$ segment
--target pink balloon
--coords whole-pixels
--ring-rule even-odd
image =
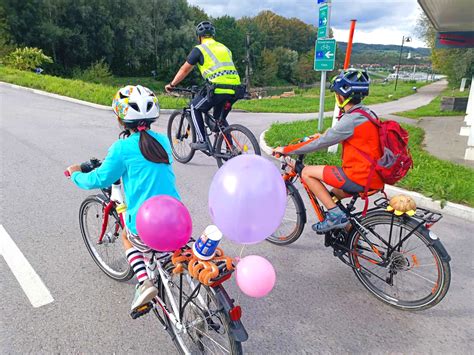
[[[162,251],[174,251],[184,246],[190,239],[192,232],[192,221],[189,212],[184,204],[178,200],[168,195],[159,195],[150,198],[143,203],[138,212],[136,219],[136,224],[138,233],[141,239],[146,245],[155,250]]]
[[[264,297],[272,291],[276,281],[276,273],[271,263],[266,259],[260,256],[255,255],[251,255],[241,259],[237,264],[235,273],[237,285],[243,293],[251,297],[258,298]]]

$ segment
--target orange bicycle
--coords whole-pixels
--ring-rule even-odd
[[[408,310],[423,310],[438,304],[445,296],[449,288],[451,276],[449,263],[451,259],[440,240],[429,228],[442,218],[442,214],[418,207],[415,214],[411,216],[405,214],[399,215],[390,211],[388,198],[382,197],[374,201],[375,207],[368,209],[366,215],[356,209],[356,202],[362,197],[358,194],[353,194],[349,203],[344,205],[339,199],[334,198],[336,203],[347,215],[350,222],[346,228],[338,229],[325,233],[325,246],[333,248],[334,255],[347,265],[351,267],[359,281],[374,295],[382,301],[399,309]],[[288,199],[285,217],[276,232],[266,239],[275,245],[287,245],[296,241],[301,235],[307,220],[306,209],[302,197],[295,184],[298,180],[306,192],[319,221],[324,220],[326,212],[301,177],[304,155],[299,155],[295,161],[287,156],[282,158],[283,178],[286,184]],[[372,191],[372,195],[379,191]]]

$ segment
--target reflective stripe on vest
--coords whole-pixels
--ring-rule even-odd
[[[235,65],[232,60],[232,55],[229,49],[222,44],[212,39],[207,39],[202,44],[197,46],[197,47],[201,52],[205,60],[201,66],[198,62],[198,67],[204,79],[215,84],[240,85],[241,83],[240,78],[236,69]],[[216,93],[235,93],[231,90],[228,90],[216,89]]]
[[[234,63],[232,62],[220,62],[211,50],[206,44],[201,44],[200,47],[205,50],[207,54],[212,60],[215,64],[215,65],[207,69],[202,72],[204,78],[211,74],[217,70],[223,67],[234,67]],[[231,56],[230,52],[227,48],[228,53],[230,58]]]

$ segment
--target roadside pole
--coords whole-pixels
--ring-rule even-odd
[[[357,20],[353,19],[352,21],[351,19],[351,25],[350,29],[349,38],[346,51],[346,55],[343,69],[345,70],[349,68],[350,66],[350,61],[352,49],[354,32],[355,32],[355,28]],[[337,121],[337,118],[339,114],[339,108],[336,101],[333,113],[332,123],[332,127],[334,127]],[[332,146],[328,147],[328,152],[331,153],[337,153],[338,146],[337,144]]]
[[[336,43],[334,39],[328,39],[330,24],[331,0],[316,0],[319,6],[318,37],[315,46],[315,56],[314,71],[321,71],[321,79],[320,96],[318,128],[319,132],[322,132],[324,125],[324,109],[326,85],[327,75],[327,71],[332,71],[334,68],[336,49]]]

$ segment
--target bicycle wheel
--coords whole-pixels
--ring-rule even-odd
[[[178,350],[182,354],[194,354],[199,353],[222,354],[242,354],[242,347],[240,342],[236,342],[231,335],[230,326],[230,320],[227,314],[223,311],[223,307],[217,299],[212,288],[200,285],[198,290],[195,290],[199,283],[191,278],[186,271],[181,274],[173,274],[172,271],[174,267],[171,262],[164,267],[169,276],[169,285],[173,298],[178,306],[180,303],[180,284],[182,295],[182,305],[188,304],[184,307],[181,321],[184,329],[177,329],[167,317],[165,317],[170,328],[174,334],[173,341]],[[162,285],[160,292],[163,300],[171,310],[169,302],[168,295]]]
[[[104,216],[104,202],[99,196],[94,195],[86,198],[80,206],[79,221],[82,236],[86,246],[90,254],[95,262],[104,273],[113,279],[122,282],[126,281],[132,278],[134,274],[126,258],[121,238],[122,226],[118,215],[114,209],[110,214],[107,227],[101,244],[98,244],[99,237],[101,232]]]
[[[297,189],[292,182],[286,181],[287,195],[287,203],[284,217],[279,227],[272,235],[267,238],[267,241],[277,245],[287,245],[296,241],[302,235],[306,221],[306,212],[303,200]]]
[[[351,233],[350,240],[351,249],[350,258],[355,268],[353,269],[358,279],[371,293],[384,302],[399,309],[406,310],[422,310],[432,307],[441,301],[449,289],[451,274],[447,254],[441,244],[434,243],[434,235],[425,228],[421,227],[414,231],[418,224],[414,219],[403,217],[393,217],[392,213],[376,211],[367,215],[360,223],[370,231],[366,237],[378,250],[379,256],[370,246],[354,229]],[[388,253],[388,244],[393,248],[411,232],[413,232],[401,246],[388,258],[388,262],[383,265],[378,264]],[[390,244],[390,231],[392,236]]]
[[[252,154],[261,155],[260,147],[257,140],[251,131],[242,125],[234,124],[226,127],[218,137],[216,142],[215,157],[219,168],[228,160],[239,155],[246,154]]]
[[[183,113],[183,111],[174,111],[169,119],[167,133],[169,141],[170,139],[173,157],[179,162],[185,164],[189,162],[194,156],[195,150],[191,148],[190,144],[196,142],[196,135],[194,126],[191,119],[189,110]]]

